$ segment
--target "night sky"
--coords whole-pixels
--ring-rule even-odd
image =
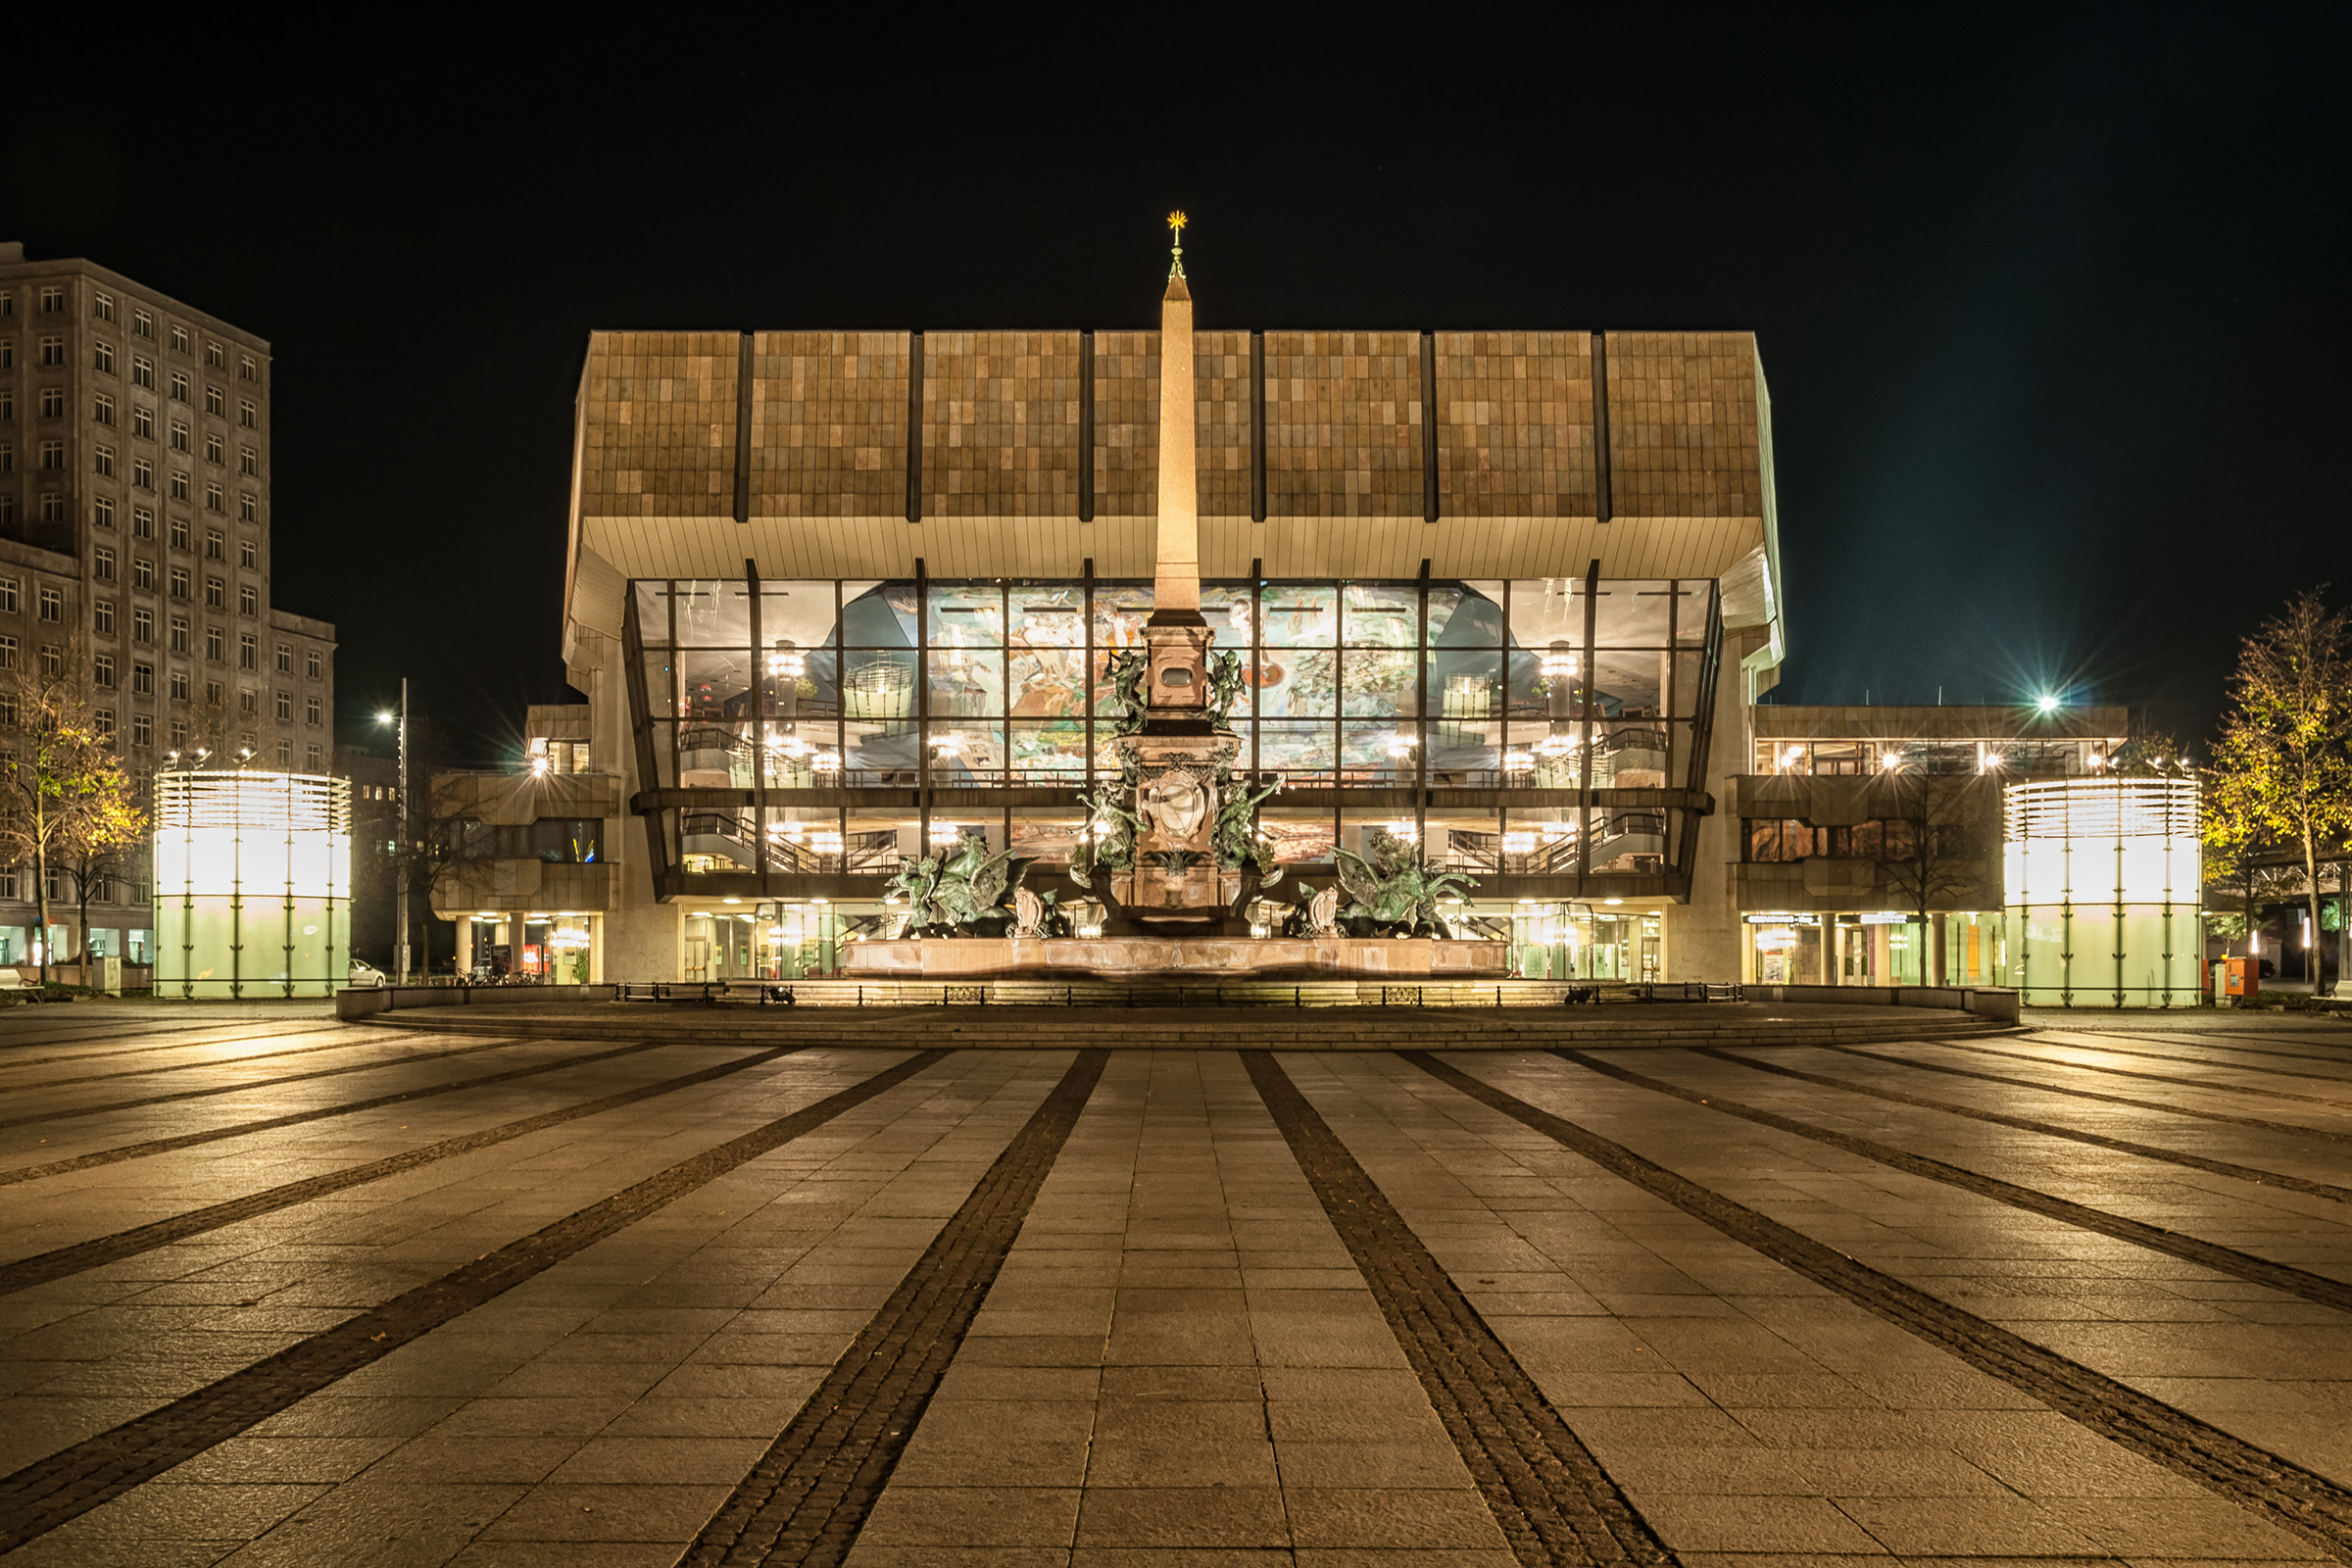
[[[412,44],[390,35],[285,60],[172,58],[156,82],[21,60],[4,116],[0,230],[37,258],[82,255],[271,339],[274,353],[276,603],[338,624],[340,731],[354,741],[401,675],[473,757],[514,744],[525,702],[564,700],[558,628],[573,396],[590,328],[1135,327],[1154,322],[1170,207],[1188,210],[1187,264],[1202,327],[1753,328],[1772,394],[1790,649],[1784,701],[2012,701],[2042,691],[2148,706],[2158,725],[2202,735],[2218,710],[2236,637],[2309,582],[2352,602],[2346,90],[2347,11],[2139,6],[2017,15],[1662,11],[1666,28],[1528,30],[1504,11],[1335,12],[1293,33],[1269,13],[1123,12],[1164,38],[992,10],[994,28],[944,34],[905,11],[872,34],[733,33],[681,12],[671,38],[652,12],[569,54],[543,37]]]

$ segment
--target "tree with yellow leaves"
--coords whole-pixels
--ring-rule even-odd
[[[31,869],[38,923],[39,980],[46,986],[51,966],[49,872],[52,863],[89,859],[134,845],[148,824],[115,750],[116,737],[86,703],[78,682],[64,672],[84,667],[78,646],[63,661],[44,660],[39,671],[20,666],[10,689],[0,695],[0,858]]]
[[[2352,621],[2327,607],[2320,590],[2303,591],[2280,612],[2244,640],[2207,780],[2203,836],[2214,869],[2229,876],[2262,848],[2294,846],[2301,849],[2312,931],[2322,930],[2317,866],[2321,846],[2336,841],[2352,823]]]

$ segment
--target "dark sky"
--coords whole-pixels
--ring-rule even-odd
[[[945,33],[916,11],[875,9],[872,32],[735,31],[703,15],[642,16],[568,53],[544,35],[351,38],[318,54],[172,61],[154,86],[64,66],[17,74],[4,120],[0,231],[38,258],[82,254],[263,334],[274,342],[276,600],[338,623],[344,736],[408,673],[421,705],[485,753],[517,731],[523,703],[564,699],[558,622],[572,398],[591,327],[1143,326],[1154,320],[1169,207],[1189,210],[1187,262],[1202,326],[1753,328],[1771,387],[1791,651],[1786,700],[2013,701],[2048,686],[2080,700],[2147,704],[2170,728],[2207,730],[2239,635],[2307,582],[2352,597],[2352,508],[2348,508],[2346,9],[2140,6],[2115,7],[1657,10],[1664,26],[1605,26],[1572,11],[1326,11],[1294,31],[1273,11],[1133,10],[1117,30],[993,7],[990,27]]]

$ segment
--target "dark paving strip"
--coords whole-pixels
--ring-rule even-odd
[[[2046,1044],[2057,1048],[2161,1061],[2176,1065],[2202,1065],[2261,1075],[2312,1080],[2352,1088],[2352,1078],[2341,1074],[2320,1074],[2248,1063],[2217,1061],[2177,1053],[2142,1051],[2099,1043],[2037,1038],[2037,1032],[2023,1037],[2031,1043]],[[2088,1031],[2062,1031],[2066,1033],[2084,1034]],[[2327,1102],[2344,1104],[2341,1101]]]
[[[1721,1048],[1693,1048],[1693,1053],[1750,1069],[1885,1101],[2009,1127],[2180,1165],[2246,1182],[2279,1188],[2341,1202],[2352,1202],[2352,1190],[2336,1186],[2005,1113],[1997,1112],[1744,1057]]]
[[[254,1061],[331,1051],[350,1051],[386,1043],[364,1035],[328,1044],[289,1048],[283,1050],[142,1067],[119,1071],[27,1083],[0,1085],[0,1093],[14,1095],[95,1082],[238,1066]],[[386,1059],[390,1065],[416,1056],[399,1056]]]
[[[690,1073],[423,1147],[378,1160],[280,1186],[150,1224],[0,1265],[0,1297],[182,1241],[187,1238],[508,1141],[548,1128],[737,1073],[807,1047],[789,1044]]]
[[[1103,1072],[1109,1053],[1096,1048],[1080,1051],[1070,1067],[788,1426],[677,1561],[686,1565],[840,1564],[851,1549],[981,1307],[1038,1194]]]
[[[2229,1124],[2352,1145],[2352,1135],[2299,1125],[2188,1107],[2051,1084],[2026,1078],[1978,1071],[1851,1047],[1823,1045],[1807,1049],[1830,1051],[1924,1071],[2012,1086],[2106,1103],[2111,1103]],[[2052,1064],[2052,1070],[2064,1071],[2070,1064]]]
[[[156,1410],[60,1451],[0,1480],[0,1554],[12,1550],[251,1427],[747,1163],[886,1092],[952,1054],[924,1051],[849,1089],[677,1164],[648,1179]]]
[[[2043,1026],[2025,1032],[2023,1039],[2067,1045],[2066,1036],[2081,1036],[2092,1039],[2122,1039],[2149,1045],[2180,1045],[2233,1054],[2249,1054],[2320,1064],[2342,1063],[2352,1065],[2340,1056],[2224,1044],[2206,1032],[2181,1031],[2171,1034],[2132,1034],[2122,1031],[2051,1026]],[[2204,1061],[2203,1057],[2176,1055],[2170,1059],[2181,1061]],[[2330,1081],[2352,1083],[2352,1077],[2333,1075]],[[2247,1036],[2231,1036],[2239,1040]]]
[[[131,1159],[145,1157],[219,1141],[394,1104],[534,1076],[672,1045],[678,1043],[657,1039],[525,1067],[267,1118],[106,1150],[44,1164],[0,1171],[0,1186],[31,1181]]]
[[[1463,1458],[1496,1523],[1522,1564],[1671,1564],[1676,1561],[1342,1142],[1265,1050],[1241,1052],[1251,1081],[1371,1290],[1411,1366]]]
[[[398,1067],[416,1061],[440,1059],[498,1050],[513,1050],[518,1042],[514,1038],[504,1038],[443,1051],[397,1055],[368,1062],[207,1088],[58,1109],[0,1121],[0,1129],[97,1115],[126,1109],[246,1092],[322,1078]],[[227,1066],[232,1062],[192,1065]]]
[[[2285,1090],[2246,1087],[2212,1080],[2139,1071],[2084,1062],[2058,1060],[2048,1056],[2031,1055],[1946,1039],[1922,1042],[1956,1051],[1964,1051],[2045,1067],[2173,1084],[2188,1088],[2322,1105],[2337,1111],[2352,1110],[2352,1103],[2344,1100],[2299,1094]],[[2076,1047],[2067,1049],[2112,1052],[2113,1048]],[[2184,1064],[2180,1057],[2169,1057],[2177,1064]],[[2266,1072],[2270,1069],[2235,1069]]]
[[[2352,1286],[2180,1233],[2088,1206],[1874,1141],[1821,1127],[1757,1107],[1620,1067],[1570,1048],[1553,1048],[1551,1054],[1618,1081],[1825,1145],[2011,1206],[2102,1234],[2339,1310],[2352,1312]]]
[[[1604,1169],[1814,1282],[2027,1394],[2098,1434],[2330,1550],[2340,1560],[2352,1564],[2352,1491],[1879,1271],[1566,1119],[1525,1102],[1420,1051],[1407,1051],[1399,1056],[1472,1099],[1558,1142]]]
[[[0,1054],[0,1072],[61,1062],[84,1062],[123,1055],[146,1054],[165,1051],[197,1049],[209,1046],[231,1045],[246,1041],[259,1041],[308,1033],[325,1033],[345,1027],[331,1020],[249,1032],[130,1047],[110,1051],[80,1052],[13,1061]],[[103,1030],[82,1038],[108,1040],[138,1037],[137,1030]],[[46,1040],[27,1043],[31,1045],[56,1044]],[[183,1029],[154,1032],[187,1032]],[[210,1026],[216,1031],[229,1026]]]

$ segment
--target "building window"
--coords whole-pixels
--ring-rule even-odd
[[[205,631],[206,657],[209,662],[221,663],[224,660],[224,634],[220,628],[208,626]]]
[[[206,388],[205,410],[208,415],[219,416],[225,416],[226,408],[225,394],[221,388],[208,384]]]
[[[134,436],[149,439],[154,438],[154,423],[152,411],[142,406],[134,405],[132,416],[132,428]]]
[[[187,568],[175,566],[170,570],[170,597],[183,600],[190,597],[192,588],[192,577]]]
[[[13,339],[0,339],[0,369],[13,369],[15,367]],[[7,302],[8,297],[4,292],[0,292],[0,302]]]
[[[142,308],[133,311],[131,329],[134,335],[152,339],[154,335],[152,315]]]
[[[239,692],[239,709],[241,715],[249,718],[258,717],[259,708],[259,695],[255,690],[248,688],[241,688]]]
[[[16,497],[12,494],[0,492],[0,530],[13,528],[16,522]]]
[[[185,372],[175,370],[172,373],[170,395],[172,400],[184,404],[191,402],[191,381]]]
[[[66,413],[66,391],[61,387],[52,386],[41,388],[39,410],[40,416],[45,418],[64,417]]]
[[[116,630],[116,604],[110,600],[99,600],[93,604],[93,629],[97,634],[112,636]]]
[[[131,378],[133,385],[151,390],[155,387],[153,361],[140,357],[134,356],[132,362]]]
[[[112,344],[102,341],[98,341],[93,343],[93,367],[96,370],[112,375],[116,369],[116,352]]]
[[[66,498],[61,492],[44,493],[40,499],[40,520],[46,523],[61,523],[66,521]]]
[[[14,636],[0,635],[0,668],[13,669],[19,667],[19,642]]]
[[[93,404],[93,417],[97,422],[110,426],[116,424],[116,412],[115,401],[112,396],[102,392],[95,394]]]
[[[275,669],[280,673],[291,674],[293,670],[293,649],[291,645],[281,643],[276,646],[275,655]]]
[[[258,381],[258,364],[251,356],[242,356],[240,360],[239,374],[241,379],[249,381]]]
[[[0,422],[13,422],[15,418],[15,396],[13,387],[0,386]],[[5,355],[0,355],[0,368],[5,368]],[[0,349],[5,349],[6,345],[0,343]]]
[[[171,499],[183,502],[191,499],[192,489],[190,476],[184,471],[173,469],[171,475],[169,493]]]
[[[225,696],[222,683],[209,680],[206,684],[206,703],[209,708],[222,708],[225,704]]]
[[[175,755],[187,749],[188,731],[186,721],[174,718],[170,725],[170,737],[172,750]]]
[[[275,717],[279,720],[291,720],[293,713],[293,701],[291,692],[279,690],[274,693],[274,708]]]
[[[113,656],[101,654],[95,657],[92,663],[93,681],[99,687],[111,689],[116,686],[116,662]]]
[[[190,678],[187,671],[180,669],[172,669],[169,676],[170,696],[174,701],[184,703],[190,699]]]
[[[241,447],[238,467],[241,474],[258,477],[259,466],[258,452],[250,447]]]
[[[132,530],[134,538],[150,540],[154,539],[154,514],[151,508],[134,506],[132,514]]]
[[[169,651],[180,654],[190,653],[190,624],[186,616],[171,616]]]
[[[107,547],[97,547],[93,553],[93,574],[97,579],[110,581],[115,579],[117,572],[117,556],[114,549]]]
[[[134,607],[132,612],[132,641],[141,644],[152,644],[154,627],[152,611],[142,607]]]
[[[133,586],[142,590],[152,591],[154,584],[154,564],[146,559],[134,559],[133,569]]]
[[[44,644],[41,650],[41,673],[45,679],[54,680],[62,677],[64,670],[63,648],[53,644]]]
[[[289,740],[281,738],[276,742],[274,751],[277,768],[282,771],[291,771],[292,745]]]
[[[175,324],[171,329],[171,347],[174,352],[188,353],[190,340],[187,329],[183,326]]]
[[[225,560],[224,535],[220,529],[208,529],[204,554],[208,560]]]
[[[44,314],[61,314],[65,308],[65,292],[63,286],[42,286],[38,292],[39,310]]]
[[[0,444],[0,474],[14,473],[16,469],[15,463],[15,453],[13,444]]]
[[[258,639],[253,633],[241,633],[239,640],[239,667],[250,671],[258,669]]]
[[[116,306],[114,298],[106,293],[93,291],[92,304],[93,317],[98,319],[111,322],[116,319]]]
[[[154,691],[154,665],[143,662],[134,662],[132,668],[132,690],[135,695],[153,696]]]
[[[135,749],[151,749],[153,744],[153,721],[150,715],[143,713],[134,713],[132,720],[132,743]]]
[[[62,368],[65,364],[65,339],[61,336],[44,336],[39,342],[38,364],[45,368]]]
[[[258,569],[258,546],[256,541],[250,538],[241,538],[239,542],[239,566],[249,569]]]
[[[306,723],[314,728],[321,723],[322,702],[318,696],[313,695],[306,698]]]
[[[39,445],[38,466],[45,470],[62,470],[65,466],[65,443],[61,440],[44,440]]]
[[[223,367],[226,363],[226,356],[222,345],[217,342],[207,341],[204,363],[209,367]]]
[[[258,500],[251,492],[240,493],[239,520],[245,522],[258,522]]]
[[[110,478],[115,477],[117,453],[112,447],[101,444],[93,444],[93,470],[97,475]]]
[[[0,611],[12,614],[20,611],[20,584],[17,578],[0,578]]]
[[[95,725],[100,736],[110,744],[114,741],[117,730],[115,710],[110,709],[100,709],[95,711]],[[100,897],[104,897],[104,884],[100,884]]]
[[[255,404],[249,400],[240,400],[239,422],[241,426],[251,429],[258,429],[258,412]]]
[[[207,482],[205,505],[207,512],[224,513],[222,486],[217,482]]]
[[[115,504],[111,497],[99,496],[93,498],[92,511],[92,526],[99,529],[112,530],[115,526]]]
[[[323,656],[319,651],[312,650],[307,653],[307,675],[313,679],[322,678]]]
[[[239,596],[239,613],[250,617],[258,615],[258,589],[252,584],[240,584],[238,592]]]
[[[58,587],[45,584],[38,589],[39,619],[50,622],[63,622],[63,593]]]
[[[131,468],[131,482],[134,488],[152,491],[154,487],[153,470],[151,461],[143,456],[134,456]],[[148,518],[152,527],[152,512],[145,512]]]
[[[190,427],[183,421],[175,420],[170,422],[168,443],[172,450],[184,453],[191,451]]]
[[[218,465],[223,464],[225,460],[223,439],[217,433],[208,432],[205,438],[205,455],[208,462]]]
[[[169,541],[172,548],[184,551],[190,549],[190,524],[186,518],[174,516],[170,519],[169,530]]]

